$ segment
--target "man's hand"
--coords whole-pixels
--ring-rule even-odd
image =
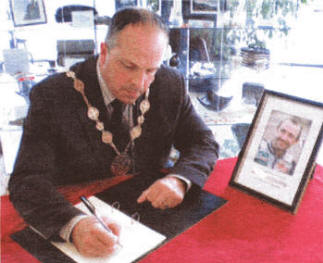
[[[108,222],[107,218],[102,218],[105,223],[107,227],[111,229],[112,233],[110,233],[99,223],[95,217],[86,217],[78,222],[73,229],[71,236],[72,236],[73,243],[79,252],[83,255],[89,257],[101,257],[106,256],[110,254],[115,250],[120,230],[118,226],[114,223]]]
[[[169,176],[170,177],[165,177],[156,181],[148,188],[144,191],[142,193],[137,200],[138,203],[141,203],[145,201],[149,201],[153,207],[163,209],[172,208],[178,205],[183,201],[185,193],[185,183],[178,178]]]

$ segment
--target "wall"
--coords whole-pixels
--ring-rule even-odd
[[[106,26],[98,26],[96,33],[94,28],[75,28],[69,23],[56,23],[55,18],[55,13],[58,8],[65,5],[75,4],[79,3],[79,4],[91,6],[95,3],[99,16],[112,16],[115,10],[114,1],[98,0],[93,1],[93,0],[44,0],[47,19],[47,24],[32,25],[21,27],[13,27],[13,23],[8,19],[9,5],[9,0],[4,1],[2,0],[0,6],[0,20],[1,24],[0,37],[0,50],[7,48],[9,48],[9,43],[10,35],[8,34],[8,30],[14,31],[15,38],[26,39],[26,45],[28,50],[32,55],[34,59],[46,59],[55,60],[57,56],[56,47],[56,41],[59,39],[93,39],[97,38],[97,43],[104,39],[107,28]],[[1,51],[0,60],[2,60],[2,53]]]

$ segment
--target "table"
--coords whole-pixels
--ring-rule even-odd
[[[237,158],[231,158],[218,161],[216,166],[205,186],[204,189],[228,200],[224,206],[163,246],[151,253],[140,261],[144,263],[153,262],[186,262],[221,263],[232,262],[239,263],[268,262],[318,263],[323,262],[323,215],[322,211],[323,203],[323,166],[317,166],[313,179],[309,183],[308,187],[296,215],[292,214],[261,200],[247,194],[228,185]],[[7,196],[2,196],[1,201],[1,236],[1,262],[20,263],[22,258],[29,263],[38,262],[34,257],[26,252],[16,243],[9,238],[10,234],[26,226],[11,205]],[[118,177],[113,179],[59,189],[73,204],[78,201],[77,197],[83,194],[92,195],[126,179],[126,177]]]
[[[323,215],[322,211],[323,203],[323,167],[317,166],[314,177],[310,182],[304,195],[297,214],[293,215],[261,200],[257,199],[227,185],[237,159],[227,159],[218,162],[214,171],[204,188],[209,191],[228,200],[227,204],[181,235],[146,257],[140,262],[170,262],[237,263],[276,263],[280,262],[289,263],[318,263],[323,262],[323,251],[322,247],[323,237]]]

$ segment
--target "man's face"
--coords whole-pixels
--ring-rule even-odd
[[[290,120],[286,120],[277,128],[276,135],[275,139],[273,140],[273,144],[272,144],[274,148],[283,151],[285,151],[290,147],[297,142],[301,127],[300,126],[295,124],[291,121]]]
[[[165,33],[157,28],[149,25],[127,25],[116,37],[114,46],[110,48],[105,43],[101,44],[100,67],[103,78],[114,96],[124,103],[129,104],[134,103],[140,95],[146,91],[154,80],[157,71],[161,65],[168,41]]]

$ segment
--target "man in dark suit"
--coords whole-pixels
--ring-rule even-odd
[[[101,43],[101,51],[99,56],[73,66],[70,72],[51,76],[35,86],[30,94],[31,106],[25,122],[23,138],[9,186],[11,200],[26,222],[31,225],[49,239],[60,237],[68,241],[72,241],[80,253],[89,256],[101,256],[109,254],[114,250],[118,234],[118,226],[106,220],[107,225],[114,234],[109,233],[93,218],[85,215],[61,196],[56,190],[57,186],[121,175],[131,173],[143,179],[149,177],[155,181],[138,197],[137,202],[150,202],[153,207],[163,209],[174,207],[181,203],[192,184],[202,187],[213,167],[217,158],[218,146],[209,130],[194,111],[185,87],[183,77],[174,70],[162,65],[163,58],[168,42],[167,30],[158,16],[146,10],[129,8],[120,11],[114,15],[105,43]],[[168,158],[170,151],[173,146],[181,153],[179,159],[166,176],[160,173]],[[118,109],[114,102],[119,105],[120,117],[116,118]]]

